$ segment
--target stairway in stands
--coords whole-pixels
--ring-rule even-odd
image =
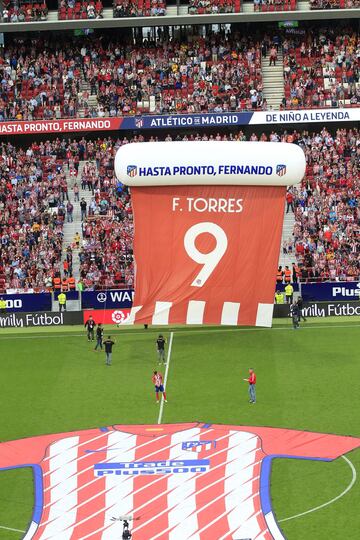
[[[97,95],[91,94],[91,87],[89,82],[87,82],[82,73],[80,84],[80,90],[78,94],[78,101],[80,105],[78,109],[78,115],[81,119],[85,117],[85,108],[83,102],[83,95],[86,91],[89,95],[89,99],[88,97],[87,103],[90,110],[93,108],[97,111],[98,109],[98,100]]]
[[[65,222],[63,232],[64,232],[63,245],[63,261],[66,257],[66,251],[68,246],[72,244],[76,232],[79,232],[81,238],[82,237],[81,212],[80,207],[80,203],[74,201],[73,186],[76,180],[70,176],[70,172],[67,171],[66,177],[68,188],[69,198],[74,207],[73,218],[73,223],[68,223],[66,219]],[[91,191],[81,189],[81,179],[82,171],[86,162],[87,161],[80,161],[78,174],[76,181],[80,189],[80,201],[82,197],[86,200],[88,209],[92,195]],[[79,250],[75,249],[73,251],[73,275],[77,283],[80,277]]]
[[[261,66],[262,66],[263,88],[263,95],[267,101],[269,109],[278,110],[281,102],[284,97],[284,88],[283,65],[283,55],[281,50],[279,50],[275,66],[269,66],[269,53],[266,57],[262,57],[262,61]]]
[[[293,240],[293,231],[295,220],[294,213],[290,210],[286,214],[286,202],[285,204],[285,210],[283,226],[280,251],[279,259],[279,263],[283,268],[287,265],[291,270],[292,266],[292,263],[295,262],[294,250],[291,255],[283,253],[283,243],[284,241],[288,242],[289,240]]]

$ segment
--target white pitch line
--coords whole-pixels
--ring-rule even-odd
[[[170,362],[171,356],[172,347],[174,332],[170,332],[170,340],[168,349],[167,360],[164,381],[164,389],[166,393],[166,387],[167,381]],[[161,424],[163,412],[164,401],[164,397],[162,395],[161,399],[158,420],[157,424]]]
[[[345,456],[341,456],[348,464],[352,471],[352,478],[350,483],[343,492],[334,498],[329,501],[318,506],[301,513],[285,518],[278,520],[279,523],[298,518],[308,514],[312,513],[330,505],[335,502],[341,498],[350,491],[356,482],[357,476],[356,470],[354,466],[350,460]]]
[[[4,526],[0,526],[0,529],[16,532],[25,533],[26,531],[13,528],[6,527]]]

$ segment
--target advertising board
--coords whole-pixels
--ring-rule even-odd
[[[83,319],[82,312],[50,312],[17,313],[12,313],[0,314],[0,328],[14,328],[37,327],[45,327],[52,326],[57,327],[61,326],[83,324]]]

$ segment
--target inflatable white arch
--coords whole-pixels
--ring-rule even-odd
[[[115,158],[115,172],[118,179],[123,183],[129,186],[203,185],[231,185],[290,186],[299,183],[304,176],[306,164],[305,156],[301,148],[294,144],[269,142],[203,141],[177,141],[173,142],[156,142],[130,143],[119,148]]]

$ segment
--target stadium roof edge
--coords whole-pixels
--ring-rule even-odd
[[[217,24],[251,22],[257,23],[262,22],[298,20],[304,21],[309,20],[340,19],[359,18],[359,9],[340,9],[336,10],[320,10],[276,12],[233,13],[221,14],[187,15],[167,15],[163,17],[149,17],[119,18],[105,17],[101,19],[84,20],[80,19],[70,20],[53,20],[57,16],[55,12],[49,12],[53,15],[52,20],[20,23],[0,23],[0,32],[5,33],[10,33],[40,31],[69,30],[87,28],[97,29],[106,28],[129,27],[170,26],[205,24]]]

